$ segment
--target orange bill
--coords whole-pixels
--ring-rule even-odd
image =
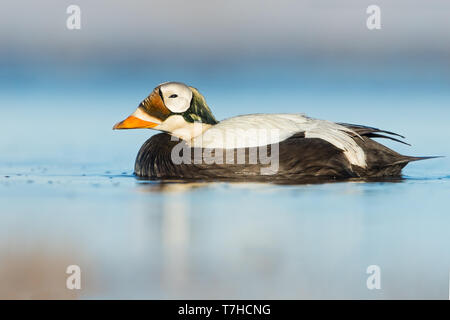
[[[132,115],[130,116],[124,120],[114,125],[113,130],[120,129],[133,129],[148,128],[152,128],[157,126],[159,124],[152,122],[143,120]]]

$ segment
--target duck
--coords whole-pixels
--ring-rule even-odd
[[[402,135],[389,131],[367,126],[316,119],[300,113],[289,113],[269,114],[265,113],[241,115],[219,121],[215,118],[204,97],[197,89],[180,82],[166,82],[159,85],[140,103],[135,111],[124,120],[115,124],[113,130],[134,129],[150,129],[162,132],[150,137],[141,147],[135,161],[134,173],[138,178],[153,180],[208,180],[296,182],[323,180],[387,178],[401,177],[403,168],[410,162],[434,158],[436,157],[417,157],[401,155],[373,139],[376,138],[387,139],[406,144]]]

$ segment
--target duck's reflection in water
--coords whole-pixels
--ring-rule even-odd
[[[161,227],[162,235],[162,251],[163,257],[162,266],[162,283],[168,292],[172,295],[186,287],[188,283],[188,255],[187,251],[189,247],[190,237],[190,228],[188,214],[189,209],[186,205],[182,195],[171,195],[167,196],[162,206],[163,210],[162,215]]]
[[[181,193],[196,189],[203,188],[210,186],[213,182],[193,182],[177,181],[144,181],[139,183],[138,191],[142,192],[161,193],[159,192],[166,193],[164,192],[171,193]]]
[[[159,283],[158,297],[172,298],[223,298],[229,296],[239,297],[278,298],[288,297],[309,298],[308,292],[322,293],[326,297],[337,297],[350,279],[346,278],[336,284],[333,290],[329,290],[329,281],[338,274],[357,274],[367,266],[366,260],[362,262],[357,258],[346,260],[349,256],[359,257],[366,217],[365,203],[359,201],[359,196],[368,194],[360,180],[356,183],[288,186],[284,187],[268,183],[249,183],[150,181],[138,183],[137,188],[142,206],[138,209],[157,218],[152,226],[153,242],[160,258],[156,266],[160,276],[152,284]],[[345,204],[345,208],[336,210],[323,204],[325,198],[335,204]],[[365,293],[364,288],[356,288],[358,281],[347,296]],[[383,180],[365,185],[372,187]],[[329,271],[335,268],[340,269],[335,273]],[[395,179],[388,182],[398,182],[402,180]]]
[[[249,188],[254,191],[255,187],[266,188],[271,184],[233,183],[206,183],[150,182],[138,185],[139,192],[155,193],[147,198],[142,198],[147,204],[147,199],[153,203],[158,202],[159,213],[153,211],[158,217],[156,224],[152,228],[159,237],[153,240],[160,243],[160,261],[158,265],[161,275],[159,281],[161,290],[157,297],[176,298],[222,298],[228,295],[236,295],[236,281],[246,283],[248,276],[252,279],[261,277],[271,282],[276,275],[280,254],[274,249],[281,245],[274,239],[260,234],[257,230],[266,228],[267,224],[249,221],[243,216],[240,223],[222,213],[225,208],[217,208],[213,205],[209,206],[198,202],[199,197],[208,203],[208,199],[214,204],[214,198],[202,197],[207,188],[218,188],[226,193],[230,189],[240,188],[244,191]],[[149,214],[152,209],[140,207]],[[257,286],[251,286],[250,291],[255,290]],[[193,190],[201,192],[201,197],[197,193]],[[207,206],[210,210],[204,211]]]
[[[312,178],[305,178],[297,182],[278,180],[273,180],[268,179],[264,180],[258,179],[254,180],[250,179],[234,180],[159,180],[149,180],[139,179],[139,186],[138,190],[141,192],[160,193],[181,193],[203,188],[209,188],[221,184],[229,187],[259,189],[277,186],[297,186],[318,185],[334,183],[400,183],[409,180],[402,177],[365,178],[339,179],[338,180],[327,178],[328,179],[311,177]]]

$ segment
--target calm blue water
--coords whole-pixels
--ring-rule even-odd
[[[0,102],[1,135],[0,140],[0,297],[19,298],[75,297],[82,298],[360,298],[374,299],[423,298],[448,299],[450,263],[450,214],[448,202],[450,192],[449,107],[448,81],[437,76],[415,80],[409,72],[368,76],[321,72],[312,76],[278,72],[267,78],[254,69],[255,73],[214,75],[202,80],[202,72],[192,82],[203,93],[218,119],[246,113],[267,112],[303,112],[317,118],[376,126],[406,135],[412,147],[389,142],[384,143],[407,155],[441,155],[447,158],[414,163],[406,168],[404,181],[393,183],[336,183],[316,185],[278,186],[267,184],[197,183],[193,184],[146,182],[136,180],[132,174],[136,153],[152,131],[111,131],[112,125],[127,116],[158,83],[167,80],[161,72],[147,79],[142,71],[134,81],[132,72],[110,80],[108,76],[80,81],[86,74],[55,78],[51,73],[35,78],[27,73],[16,72],[15,83],[4,82]],[[65,268],[73,263],[82,268],[82,290],[74,292],[65,289]],[[368,290],[366,285],[368,265],[378,265],[381,269],[381,290]],[[186,71],[172,74],[171,80],[189,81]]]

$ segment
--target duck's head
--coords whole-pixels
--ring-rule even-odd
[[[114,125],[113,129],[138,129],[145,128],[163,131],[171,134],[187,141],[198,135],[211,126],[217,123],[203,96],[194,88],[178,82],[167,82],[157,86],[147,98],[143,100],[135,111],[126,119]]]

